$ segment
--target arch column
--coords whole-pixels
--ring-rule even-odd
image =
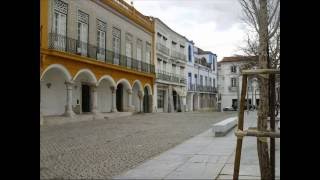
[[[41,101],[42,103],[41,98],[41,87],[43,80],[40,80],[40,125],[43,125],[43,121],[44,121],[42,112],[41,108],[42,110],[42,105]]]
[[[134,106],[132,104],[132,89],[127,89],[128,97],[128,111],[131,112],[134,110]]]
[[[112,99],[111,108],[111,112],[117,112],[116,103],[116,88],[113,86],[110,87],[112,94]]]
[[[92,99],[92,107],[91,111],[93,114],[97,114],[98,113],[97,106],[98,106],[97,101],[98,97],[97,96],[97,86],[95,85],[91,85],[91,90],[93,98]]]
[[[144,96],[143,91],[139,90],[138,93],[139,100],[139,104],[140,108],[139,107],[139,112],[143,112],[143,98]]]
[[[64,115],[68,117],[73,117],[75,114],[72,109],[72,87],[74,84],[74,82],[72,81],[66,81],[65,83],[67,91],[67,103],[65,107],[65,111]]]

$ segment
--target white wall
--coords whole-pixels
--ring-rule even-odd
[[[97,88],[98,98],[98,111],[101,112],[111,112],[112,104],[112,95],[110,87],[111,84],[106,80],[102,80]]]
[[[53,115],[62,115],[65,111],[66,100],[67,90],[66,92],[65,78],[61,71],[60,71],[56,69],[52,69],[48,71],[47,71],[43,78],[43,80],[41,83],[41,112],[42,112],[44,116]],[[50,88],[46,87],[48,83],[52,83],[51,84]]]

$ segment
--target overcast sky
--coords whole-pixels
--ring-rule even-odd
[[[146,16],[152,16],[160,19],[171,28],[180,34],[187,37],[189,40],[193,40],[196,46],[204,50],[210,51],[218,55],[218,61],[222,60],[223,57],[230,56],[236,54],[242,54],[238,50],[239,45],[242,43],[245,36],[245,26],[241,20],[241,8],[238,0],[133,0],[134,7]],[[130,3],[131,0],[126,1]]]

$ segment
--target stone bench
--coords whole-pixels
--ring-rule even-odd
[[[213,125],[213,132],[216,137],[220,137],[224,136],[237,125],[237,122],[238,118],[236,117],[231,117]]]

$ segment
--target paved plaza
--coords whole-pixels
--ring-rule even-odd
[[[43,179],[108,179],[119,175],[142,164],[149,159],[154,157],[199,134],[211,128],[211,125],[224,119],[235,116],[237,112],[188,112],[186,113],[162,113],[140,114],[127,117],[121,117],[114,119],[85,121],[60,125],[44,126],[40,128],[40,178]],[[175,166],[174,162],[168,166],[170,167]],[[194,148],[205,148],[200,146]]]
[[[207,130],[199,135],[186,141],[163,153],[149,160],[135,168],[112,178],[117,179],[205,179],[228,180],[232,180],[235,155],[236,138],[232,130],[225,137],[214,137],[211,130]],[[255,137],[245,137],[243,143],[239,179],[261,179],[257,153],[257,142]],[[280,139],[276,139],[276,179],[280,179]],[[245,114],[245,128],[256,126],[256,113],[251,112],[249,115]]]

